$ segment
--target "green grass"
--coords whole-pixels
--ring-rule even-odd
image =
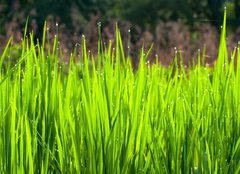
[[[147,61],[150,50],[145,53],[143,48],[140,54],[140,61],[137,71],[132,68],[130,58],[124,55],[120,32],[116,28],[116,43],[114,50],[111,42],[104,47],[99,39],[99,51],[96,59],[87,52],[84,36],[82,41],[81,52],[77,57],[77,48],[71,56],[69,65],[64,64],[56,35],[52,48],[45,51],[45,44],[50,44],[44,32],[42,44],[34,44],[32,35],[23,39],[21,56],[16,64],[12,65],[8,55],[11,50],[11,38],[0,60],[0,173],[142,173],[197,173],[236,174],[240,173],[240,64],[240,52],[238,47],[233,51],[229,59],[226,46],[226,12],[225,14],[217,64],[213,67],[206,67],[201,63],[205,55],[199,52],[197,63],[185,70],[183,64],[177,64],[182,57],[180,53],[176,53],[175,62],[169,67],[163,67],[157,62],[150,66]]]

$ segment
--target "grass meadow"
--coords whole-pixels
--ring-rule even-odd
[[[8,56],[12,48],[12,39],[10,39],[0,59],[0,173],[7,173],[101,173],[151,173],[170,174],[207,173],[222,174],[231,173],[236,174],[240,173],[240,61],[240,55],[239,46],[228,54],[226,42],[226,13],[225,11],[218,57],[214,67],[209,67],[204,64],[205,55],[204,51],[199,51],[197,60],[186,69],[181,62],[183,58],[180,52],[176,51],[175,60],[169,67],[162,66],[157,60],[150,65],[148,59],[151,49],[147,50],[142,49],[139,55],[139,64],[137,70],[132,67],[131,58],[125,54],[119,31],[117,27],[115,44],[103,45],[100,37],[98,45],[98,54],[94,56],[87,52],[84,35],[80,47],[76,47],[71,56],[68,64],[64,63],[56,36],[53,43],[49,43],[46,31],[43,35],[42,43],[35,43],[32,33],[22,39],[21,55],[17,61],[13,63]],[[77,49],[81,50],[79,56]]]

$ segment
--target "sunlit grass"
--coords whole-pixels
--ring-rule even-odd
[[[236,174],[240,173],[240,65],[238,61],[240,57],[239,47],[233,51],[229,60],[226,45],[226,12],[225,15],[217,64],[213,67],[206,67],[201,62],[205,55],[199,52],[197,64],[186,70],[182,64],[173,63],[170,67],[164,67],[157,62],[150,66],[147,62],[150,51],[141,51],[138,69],[134,71],[131,64],[130,58],[124,55],[120,32],[116,28],[116,43],[114,50],[111,41],[106,48],[99,42],[99,51],[96,59],[87,52],[84,36],[82,42],[81,53],[79,57],[75,51],[71,56],[69,64],[65,65],[60,58],[61,53],[56,36],[51,49],[45,51],[45,44],[49,44],[44,33],[41,44],[34,44],[32,34],[29,38],[25,37],[22,43],[22,53],[17,63],[12,66],[7,56],[11,47],[11,39],[0,59],[0,169],[1,173],[142,173],[232,173]],[[181,59],[181,54],[177,53],[174,60]]]

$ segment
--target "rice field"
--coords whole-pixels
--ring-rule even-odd
[[[132,66],[130,57],[125,55],[119,31],[116,27],[116,40],[114,45],[110,42],[105,46],[99,38],[98,55],[94,56],[87,51],[84,35],[82,39],[81,47],[77,47],[71,55],[69,63],[65,64],[62,58],[57,36],[53,43],[49,42],[45,31],[41,43],[34,43],[33,34],[27,35],[25,30],[25,36],[22,42],[21,55],[17,62],[13,63],[8,55],[12,48],[12,39],[10,39],[0,60],[0,173],[96,173],[151,173],[170,174],[207,173],[222,174],[231,173],[236,174],[240,173],[240,61],[240,52],[238,46],[229,55],[226,44],[226,13],[225,11],[218,57],[215,67],[209,67],[204,64],[205,55],[204,50],[198,52],[198,60],[187,69],[181,64],[182,56],[178,51],[175,55],[175,62],[168,67],[162,66],[157,60],[150,65],[148,61],[150,51],[143,48],[139,54],[139,66],[135,71]]]

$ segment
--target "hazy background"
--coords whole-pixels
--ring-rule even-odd
[[[100,22],[104,40],[107,44],[108,40],[114,40],[115,23],[117,22],[121,31],[125,48],[130,47],[132,58],[135,60],[143,43],[147,49],[153,41],[155,45],[151,57],[155,58],[155,54],[158,54],[161,62],[167,64],[172,61],[175,47],[183,54],[186,62],[195,57],[197,49],[207,48],[207,59],[210,64],[216,59],[220,29],[222,23],[223,11],[225,5],[227,7],[228,41],[229,48],[233,48],[240,39],[240,0],[176,0],[78,0],[0,0],[0,47],[2,48],[8,38],[13,34],[15,43],[19,43],[23,36],[23,32],[27,17],[29,17],[29,31],[33,31],[36,37],[41,40],[44,23],[46,19],[50,39],[57,33],[59,36],[61,47],[65,55],[69,54],[76,43],[80,43],[82,34],[86,35],[88,47],[93,53],[96,52],[96,45],[98,38],[97,24]]]

